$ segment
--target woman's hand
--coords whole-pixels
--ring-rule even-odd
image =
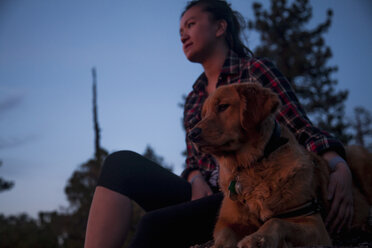
[[[331,208],[326,220],[326,225],[332,233],[335,231],[339,232],[345,225],[350,228],[353,217],[353,206],[352,183],[352,178],[350,170],[348,166],[345,162],[340,162],[336,164],[334,171],[330,175],[330,179],[328,187],[328,200],[332,200]],[[328,162],[335,156],[339,156],[333,154],[329,156],[326,155],[327,153],[323,156]]]
[[[194,171],[192,172],[191,172],[188,178],[188,180],[191,184],[192,190],[192,195],[191,200],[194,200],[208,196],[213,194],[213,193],[210,187],[205,180],[200,171]]]

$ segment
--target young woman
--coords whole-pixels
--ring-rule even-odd
[[[337,231],[352,221],[353,201],[351,190],[351,176],[347,163],[340,157],[344,156],[344,149],[341,143],[327,133],[316,128],[312,125],[301,107],[287,79],[267,60],[253,58],[248,48],[244,46],[240,39],[240,15],[231,9],[229,4],[221,0],[195,0],[188,3],[181,17],[180,26],[180,34],[184,53],[189,61],[202,64],[204,72],[195,82],[185,104],[184,119],[188,155],[186,161],[187,166],[180,178],[152,162],[133,152],[122,151],[111,154],[105,161],[92,203],[87,227],[85,247],[121,247],[128,229],[131,213],[130,200],[134,200],[147,211],[140,223],[131,247],[185,247],[211,239],[213,228],[222,197],[218,190],[218,167],[211,155],[198,153],[192,146],[187,137],[187,133],[200,119],[200,113],[203,102],[217,87],[226,84],[248,82],[253,79],[274,90],[280,96],[283,106],[277,119],[288,126],[295,134],[298,141],[310,151],[318,153],[328,161],[332,170],[328,191],[332,206],[327,222],[331,230]]]

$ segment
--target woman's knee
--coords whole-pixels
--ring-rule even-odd
[[[138,170],[139,162],[140,155],[132,151],[122,150],[124,151],[118,151],[111,154],[107,156],[103,164],[98,181],[98,184],[108,187],[109,186],[116,185],[122,187],[123,185],[128,183],[128,177],[135,177]]]
[[[131,165],[138,157],[142,157],[138,153],[131,151],[127,150],[124,150],[120,151],[114,152],[107,156],[103,164],[102,170],[114,170],[112,171],[122,170],[122,167],[125,166]]]

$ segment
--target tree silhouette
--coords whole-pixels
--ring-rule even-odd
[[[359,106],[354,108],[354,119],[350,120],[352,128],[353,128],[355,133],[354,137],[354,141],[358,144],[364,146],[366,146],[371,149],[372,148],[372,144],[366,144],[366,139],[371,138],[372,134],[372,116],[370,112],[364,108]]]
[[[0,177],[0,192],[11,189],[14,186],[14,182],[8,181]],[[2,161],[0,161],[0,168],[2,165]]]
[[[15,248],[32,247],[49,248],[53,248],[58,247],[58,241],[57,237],[53,231],[48,225],[44,225],[39,223],[35,220],[25,214],[21,214],[17,216],[5,216],[0,213],[0,247],[5,248]]]
[[[93,109],[94,143],[94,157],[79,166],[69,179],[65,188],[65,192],[70,205],[66,208],[59,212],[55,211],[49,212],[43,212],[39,213],[40,222],[52,229],[58,238],[60,247],[76,248],[84,246],[85,234],[86,227],[90,206],[98,179],[103,161],[108,154],[106,150],[101,147],[100,142],[100,130],[98,121],[97,100],[97,89],[96,71],[94,67],[92,70],[93,84],[92,88],[93,94]]]
[[[271,0],[271,6],[268,10],[263,9],[261,4],[256,2],[253,5],[255,20],[249,20],[248,25],[249,29],[257,31],[260,35],[261,43],[254,51],[255,56],[263,57],[267,57],[274,61],[281,72],[288,78],[307,113],[315,125],[332,133],[342,141],[346,143],[351,139],[350,135],[345,132],[348,125],[344,117],[344,103],[348,94],[347,90],[336,91],[337,80],[331,77],[333,73],[337,71],[337,66],[329,66],[328,62],[332,55],[331,49],[325,44],[324,35],[328,30],[330,26],[333,13],[332,10],[328,10],[326,20],[313,28],[307,28],[312,15],[312,10],[308,0],[293,0],[289,6],[286,0]]]
[[[149,145],[147,145],[144,154],[142,155],[148,159],[149,159],[165,168],[170,171],[174,170],[173,169],[173,166],[168,164],[164,162],[164,158],[161,156],[156,154],[153,148]]]
[[[98,121],[97,94],[97,76],[96,71],[93,67],[92,71],[93,83],[93,107],[94,147],[95,148],[94,157],[79,166],[69,179],[65,188],[65,193],[70,204],[66,211],[59,213],[55,211],[48,213],[41,213],[40,218],[43,223],[49,224],[50,228],[58,235],[58,239],[61,241],[62,247],[74,248],[83,247],[85,238],[86,225],[93,196],[98,180],[102,164],[109,153],[101,147],[100,140],[100,129]],[[153,148],[147,145],[144,156],[152,160],[170,170],[172,170],[172,166],[165,164],[163,157],[156,154]],[[137,223],[144,213],[144,212],[138,205],[133,202],[133,213],[129,235],[132,236],[135,232]]]
[[[55,216],[55,221],[62,216],[63,221],[59,220],[58,221],[63,227],[61,238],[63,239],[64,246],[69,247],[83,247],[85,238],[86,225],[88,218],[90,206],[98,179],[102,163],[108,153],[105,149],[101,148],[100,141],[100,130],[98,121],[97,100],[97,77],[95,68],[92,69],[93,85],[92,89],[93,91],[93,117],[95,146],[94,158],[90,159],[86,162],[80,165],[78,169],[74,171],[65,188],[65,192],[70,205],[68,209],[68,212],[58,216]]]
[[[122,248],[124,248],[129,247],[129,246],[134,235],[137,229],[137,226],[140,220],[143,216],[145,212],[136,202],[132,201],[132,213],[130,226],[126,241],[125,242]],[[173,169],[173,165],[169,165],[164,162],[164,158],[161,156],[156,154],[153,148],[149,145],[147,145],[143,154],[142,155],[146,158],[162,166],[166,169],[170,171],[174,170]]]
[[[103,152],[100,146],[100,130],[98,120],[97,101],[97,82],[96,69],[94,68],[92,68],[93,86],[93,119],[95,135],[95,159],[102,162],[102,152],[104,153],[106,152]]]

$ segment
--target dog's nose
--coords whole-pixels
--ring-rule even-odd
[[[202,131],[202,129],[200,128],[193,128],[188,135],[188,137],[192,142],[196,142],[200,139],[200,135]]]

